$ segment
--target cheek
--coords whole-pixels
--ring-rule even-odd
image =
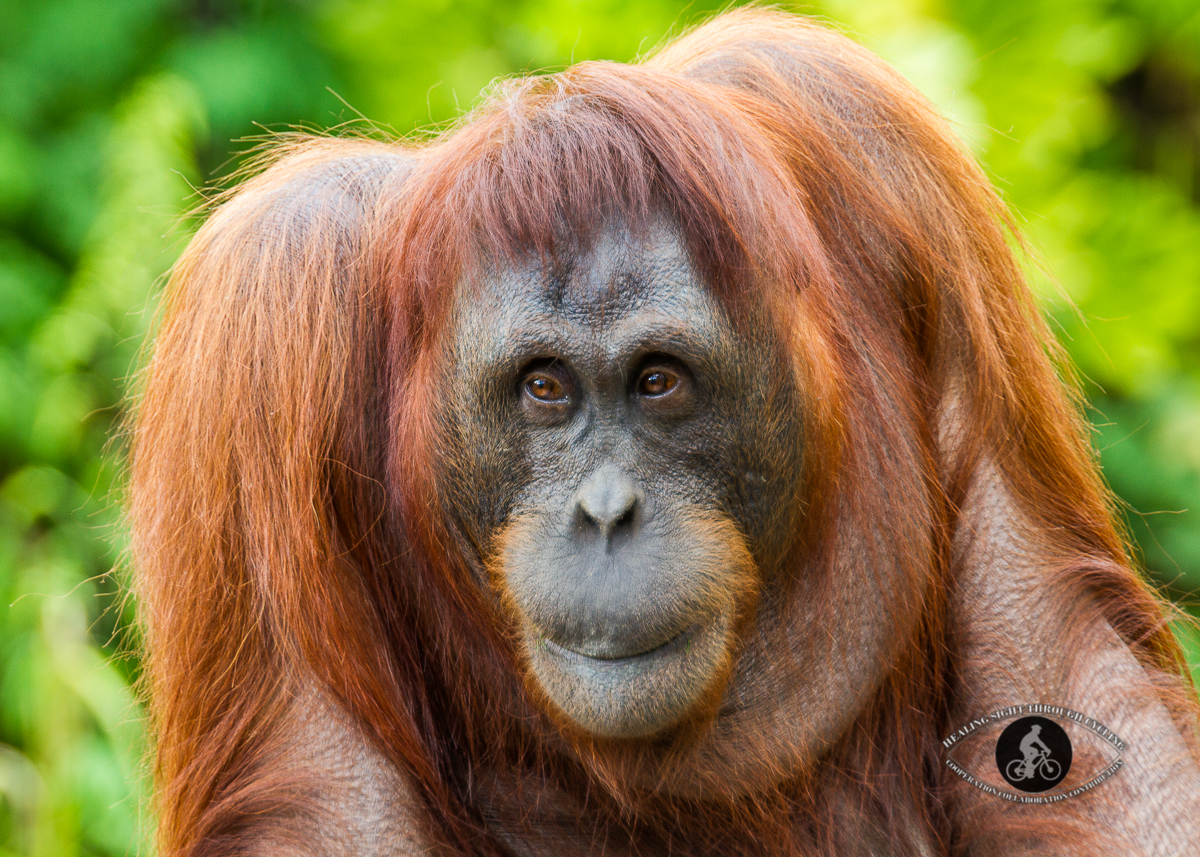
[[[781,561],[799,535],[804,504],[804,439],[802,423],[795,404],[789,401],[785,405],[777,402],[763,406],[760,413],[767,415],[758,419],[745,419],[740,425],[739,439],[734,446],[734,460],[731,467],[730,507],[756,548],[756,554],[761,564],[775,566]]]
[[[705,418],[657,441],[654,478],[678,484],[692,502],[716,505],[734,521],[751,546],[757,563],[764,568],[777,566],[798,534],[802,507],[804,443],[802,414],[794,384],[779,384],[773,389],[769,384],[774,375],[761,368],[735,387],[739,395],[724,394]]]
[[[521,493],[535,479],[530,458],[528,433],[518,422],[502,419],[508,404],[497,391],[483,390],[476,394],[444,403],[438,414],[439,495],[451,518],[482,548],[519,506]]]

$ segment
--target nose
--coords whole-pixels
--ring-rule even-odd
[[[628,476],[612,465],[603,465],[583,481],[574,498],[574,514],[576,525],[585,530],[596,530],[608,541],[621,530],[631,528],[642,496]]]

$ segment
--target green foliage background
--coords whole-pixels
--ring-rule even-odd
[[[586,58],[628,60],[713,10],[714,2],[563,0],[0,0],[0,855],[114,855],[149,851],[140,708],[129,688],[137,673],[134,607],[121,591],[120,448],[108,445],[163,276],[195,225],[184,216],[203,187],[236,167],[251,137],[297,124],[323,128],[368,118],[401,134],[452,118],[495,76],[555,68]],[[1200,584],[1200,0],[833,0],[800,10],[826,17],[895,63],[945,111],[1012,204],[1034,247],[1033,279],[1085,379],[1105,474],[1123,499],[1149,571],[1178,600]],[[1200,640],[1178,625],[1193,662],[1200,665]]]

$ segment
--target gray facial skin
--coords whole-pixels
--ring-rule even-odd
[[[608,227],[569,269],[498,267],[460,288],[440,416],[447,457],[443,490],[450,513],[477,557],[482,580],[517,624],[534,689],[570,725],[599,738],[638,738],[661,732],[716,702],[738,654],[739,638],[755,607],[765,571],[778,562],[794,523],[800,468],[800,429],[794,417],[767,419],[764,414],[798,415],[793,378],[765,324],[735,324],[699,277],[675,232],[660,224],[640,235],[621,227]],[[753,343],[739,330],[758,328]]]

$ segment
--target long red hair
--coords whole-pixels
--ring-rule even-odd
[[[923,97],[872,54],[824,28],[780,12],[738,10],[718,17],[639,64],[583,63],[556,75],[502,81],[460,125],[425,145],[314,138],[280,144],[273,164],[223,200],[175,267],[134,428],[132,495],[134,553],[148,639],[146,672],[157,752],[159,839],[163,855],[208,854],[250,835],[256,816],[303,813],[313,793],[302,772],[271,771],[295,698],[312,685],[333,697],[412,785],[438,842],[453,853],[502,853],[472,797],[474,770],[509,769],[517,790],[552,781],[594,815],[596,828],[717,850],[826,848],[832,854],[837,809],[808,781],[758,784],[752,800],[697,803],[626,793],[613,800],[602,762],[569,754],[522,688],[511,642],[477,589],[462,542],[442,518],[433,473],[444,465],[432,395],[454,288],[488,260],[555,256],[565,237],[585,241],[610,217],[645,225],[658,212],[673,217],[706,280],[735,315],[766,305],[788,340],[806,401],[806,516],[797,544],[827,570],[846,522],[892,515],[887,569],[912,581],[896,611],[913,623],[911,641],[845,745],[822,763],[885,815],[901,793],[922,811],[915,823],[948,846],[951,838],[933,792],[953,659],[947,633],[947,594],[958,574],[952,548],[963,505],[983,462],[995,466],[1023,514],[1052,538],[1053,563],[1066,585],[1094,592],[1097,607],[1148,668],[1178,677],[1182,661],[1156,600],[1134,573],[1094,459],[1061,353],[1038,313],[1013,254],[1011,219],[985,178]],[[1191,713],[1180,681],[1162,690],[1181,722]],[[701,815],[727,826],[684,823]]]

